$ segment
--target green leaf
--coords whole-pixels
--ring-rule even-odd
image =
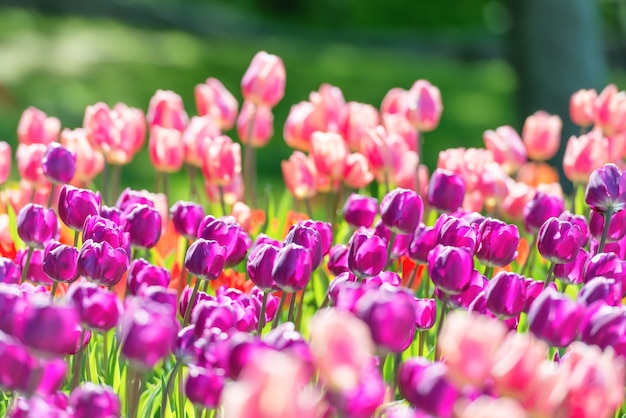
[[[9,217],[9,230],[11,238],[15,246],[16,250],[18,250],[25,247],[25,243],[21,240],[17,232],[17,217],[15,211],[10,203],[6,205],[7,213]]]
[[[144,410],[144,418],[150,418],[154,416],[155,412],[154,412],[157,402],[155,402],[157,395],[162,394],[162,390],[165,386],[164,381],[162,385],[156,384],[152,387],[151,391],[145,391],[144,395],[149,398],[145,401]],[[164,374],[160,373],[162,382]],[[149,392],[149,397],[147,396]],[[142,404],[140,400],[140,405]]]

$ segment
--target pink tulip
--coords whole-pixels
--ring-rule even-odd
[[[404,142],[396,142],[396,149],[400,157],[399,163],[395,168],[392,178],[393,182],[397,187],[406,188],[413,190],[417,188],[416,178],[418,174],[420,175],[420,180],[424,180],[424,174],[422,169],[422,173],[418,173],[419,159],[416,153],[410,152],[409,151]]]
[[[567,393],[567,375],[552,361],[545,360],[539,364],[528,384],[528,392],[524,393],[521,398],[518,393],[518,399],[523,407],[528,411],[531,417],[543,418],[562,417],[568,416],[564,410],[563,404]]]
[[[11,169],[12,158],[12,154],[10,145],[6,142],[0,140],[0,185],[6,182],[10,175]]]
[[[503,126],[494,130],[488,130],[484,132],[483,137],[485,143],[485,147],[493,153],[495,162],[503,165],[506,172],[509,174],[516,172],[527,160],[527,155],[525,146],[516,130],[509,126]]]
[[[525,205],[531,200],[532,200],[536,192],[536,189],[526,183],[509,180],[507,188],[507,194],[500,205],[500,211],[508,220],[516,222],[522,222],[524,219],[523,213]]]
[[[47,149],[47,145],[42,143],[34,143],[29,145],[24,144],[20,144],[17,149],[16,154],[17,166],[20,176],[36,187],[47,186],[49,182],[43,172],[41,161]]]
[[[184,156],[184,150],[180,131],[173,129],[169,129],[154,125],[151,130],[148,148],[150,158],[156,170],[160,172],[171,173],[178,171],[182,167]]]
[[[115,151],[119,152],[120,157],[112,156],[107,160],[113,164],[127,164],[137,152],[143,148],[145,142],[146,132],[146,119],[143,111],[137,108],[129,107],[123,103],[117,103],[112,110],[112,117],[119,132],[119,143],[116,144]]]
[[[374,176],[370,170],[369,164],[365,156],[360,153],[351,153],[346,158],[346,166],[343,178],[346,185],[351,188],[360,189],[370,184],[373,180]]]
[[[610,136],[626,130],[626,92],[619,91],[614,84],[607,85],[597,98],[594,111],[594,119],[596,126],[601,128],[605,135]]]
[[[220,128],[212,116],[207,115],[205,116],[196,116],[192,117],[182,136],[185,163],[197,167],[202,167],[202,152],[211,140],[216,137],[221,135]]]
[[[322,131],[338,131],[342,110],[346,103],[342,92],[340,88],[327,84],[322,84],[318,91],[311,92],[309,96],[309,101],[314,107],[313,117],[315,125]]]
[[[353,389],[358,386],[360,372],[371,367],[373,363],[374,346],[368,326],[350,313],[333,308],[320,310],[311,318],[309,327],[310,335],[310,348],[320,374],[320,379],[333,391],[340,391]]]
[[[526,411],[519,403],[512,399],[503,397],[501,398],[495,398],[483,395],[469,403],[461,403],[455,408],[457,412],[454,417],[461,418],[501,418],[505,417],[510,418],[527,418],[528,416]]]
[[[608,141],[608,157],[609,161],[614,162],[620,162],[626,153],[626,131],[622,131],[618,133],[616,133],[606,137]]]
[[[434,130],[438,126],[443,109],[441,94],[439,89],[426,80],[418,80],[413,85],[407,94],[406,101],[406,114],[407,118],[418,131],[427,132]]]
[[[239,225],[241,225],[242,229],[247,232],[250,232],[252,213],[251,208],[243,202],[239,201],[232,204],[231,214],[236,220]]]
[[[87,133],[83,128],[78,128],[73,130],[65,129],[61,132],[60,142],[76,155],[76,171],[72,183],[80,187],[87,187],[93,180],[104,168],[104,156],[100,152],[95,150],[87,138]]]
[[[408,95],[408,91],[402,88],[395,87],[389,90],[383,99],[380,108],[381,113],[383,116],[391,114],[399,114],[403,115],[406,113],[408,105],[407,101]]]
[[[267,52],[261,51],[256,54],[244,75],[241,84],[242,92],[244,99],[252,102],[258,105],[265,105],[273,108],[283,97],[285,88],[286,74],[282,59],[275,55],[268,54]]]
[[[379,125],[379,116],[377,110],[372,105],[355,102],[348,102],[343,108],[340,116],[339,131],[346,140],[349,146],[352,151],[360,151],[362,139],[367,130],[375,127]]]
[[[349,153],[348,145],[345,141],[338,133],[330,132],[325,133],[317,131],[312,135],[311,148],[311,156],[314,162],[318,174],[322,176],[327,176],[331,179],[336,180],[342,177],[346,167],[346,160]]]
[[[26,180],[22,178],[19,184],[19,189],[7,189],[6,191],[9,201],[16,214],[27,204],[31,202],[46,206],[50,191],[50,185],[34,188],[33,185]],[[32,197],[34,192],[34,198]]]
[[[558,150],[561,138],[562,122],[558,115],[551,115],[543,111],[537,111],[526,119],[522,133],[522,139],[526,148],[529,158],[538,161],[543,161],[548,160],[554,156]]]
[[[400,136],[404,141],[410,151],[417,151],[417,146],[419,138],[419,134],[406,118],[403,114],[398,113],[392,114],[388,113],[382,115],[383,126],[390,135],[392,134]]]
[[[310,148],[311,137],[314,132],[320,130],[325,131],[315,119],[316,106],[309,102],[301,102],[292,106],[289,113],[283,129],[283,135],[288,146],[294,149],[308,152]]]
[[[111,151],[119,141],[119,132],[116,126],[110,109],[108,105],[102,102],[99,102],[86,108],[84,117],[83,124],[88,140],[96,150],[105,154]]]
[[[448,365],[448,374],[451,380],[459,385],[470,384],[480,387],[490,374],[493,364],[494,355],[505,337],[507,330],[503,323],[497,320],[475,314],[468,314],[467,312],[455,311],[450,314],[444,323],[438,339],[438,344],[443,360]]]
[[[370,168],[374,173],[377,179],[384,182],[390,180],[394,170],[401,162],[401,154],[395,152],[397,148],[392,146],[392,141],[398,141],[402,142],[401,138],[397,136],[390,136],[382,126],[378,126],[373,129],[368,129],[363,133],[360,146],[361,153],[367,158]]]
[[[583,184],[587,183],[591,172],[609,162],[609,145],[608,141],[599,130],[595,130],[579,137],[571,136],[566,147],[563,162],[564,173],[569,180],[575,183]]]
[[[271,107],[265,106],[258,106],[250,102],[246,101],[243,105],[237,121],[237,133],[242,143],[245,144],[249,143],[253,148],[260,148],[265,146],[274,134],[273,123],[274,118]]]
[[[286,186],[293,196],[299,200],[311,198],[316,194],[316,177],[317,175],[314,163],[303,153],[299,151],[294,151],[288,161],[281,161],[281,168]]]
[[[224,85],[218,79],[212,78],[208,78],[205,83],[196,85],[194,89],[195,98],[198,115],[203,116],[207,115],[211,116],[222,130],[230,130],[234,125],[237,114],[238,107],[238,103],[236,99]]]
[[[582,89],[572,94],[570,101],[570,116],[572,121],[578,126],[585,127],[592,125],[594,121],[594,113],[597,96],[597,92],[593,89],[586,90]]]
[[[207,181],[218,185],[225,186],[232,183],[236,175],[241,172],[241,149],[239,143],[234,143],[230,137],[223,135],[213,139],[208,143],[203,155],[202,171]]]
[[[166,128],[174,129],[183,132],[188,122],[188,117],[183,104],[182,98],[176,93],[172,91],[158,90],[152,97],[149,104],[147,116],[147,121],[150,127],[157,125]]]
[[[241,172],[238,172],[231,183],[222,187],[224,201],[226,205],[233,205],[244,198],[244,185]],[[220,189],[218,185],[210,182],[205,179],[205,183],[204,183],[206,195],[211,203],[219,203],[221,200],[220,193]]]
[[[52,142],[57,141],[61,127],[60,119],[53,117],[49,117],[42,111],[34,107],[28,107],[22,114],[18,126],[17,134],[19,143],[28,145],[33,144],[48,144]]]

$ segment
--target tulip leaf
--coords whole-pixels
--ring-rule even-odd
[[[9,230],[11,238],[15,246],[16,250],[26,247],[24,243],[20,238],[17,231],[17,217],[15,212],[11,204],[7,204],[6,207],[7,213],[9,217]]]
[[[162,384],[153,384],[151,390],[144,391],[144,395],[148,399],[140,401],[140,405],[144,407],[144,418],[149,418],[155,416],[155,408],[157,403],[155,401],[160,393],[163,397],[162,388],[165,387],[164,376],[162,372],[161,377]]]

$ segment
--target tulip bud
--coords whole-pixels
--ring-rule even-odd
[[[69,400],[69,405],[75,418],[95,418],[116,417],[121,415],[121,406],[119,397],[110,386],[102,385],[97,385],[90,382],[86,382],[73,390]]]
[[[196,239],[198,228],[200,223],[204,217],[204,210],[202,206],[196,203],[181,201],[177,201],[172,207],[170,211],[171,217],[175,230],[186,238],[189,239]]]
[[[58,204],[59,217],[65,224],[76,231],[82,231],[87,218],[92,215],[99,215],[101,208],[101,197],[99,192],[94,192],[87,189],[79,189],[68,185],[62,187],[59,197],[59,206]]]
[[[242,92],[244,98],[258,105],[266,105],[273,108],[284,96],[285,82],[286,76],[283,61],[278,56],[269,54],[263,51],[256,54],[243,77],[241,84]]]
[[[428,188],[428,204],[439,210],[451,212],[461,207],[465,194],[466,189],[465,182],[461,176],[452,172],[438,168],[432,173]]]
[[[50,181],[57,184],[62,184],[69,183],[74,176],[76,169],[76,156],[72,151],[57,143],[51,143],[48,147],[41,161],[43,172]]]
[[[57,237],[59,227],[55,212],[51,209],[47,209],[40,205],[36,204],[28,204],[18,213],[17,220],[17,232],[19,236],[26,245],[33,248],[44,248],[48,241]]]
[[[69,288],[65,297],[73,307],[75,307],[80,317],[80,321],[86,327],[103,332],[109,331],[117,325],[122,311],[122,306],[116,294],[93,283],[84,282],[73,285]]]
[[[543,161],[548,160],[554,156],[558,150],[561,138],[562,121],[558,115],[550,115],[543,111],[538,111],[527,118],[524,124],[522,135],[522,139],[526,147],[529,158],[538,161]]]
[[[443,108],[440,90],[431,84],[426,80],[418,80],[413,84],[406,97],[407,108],[406,113],[407,118],[418,131],[429,132],[433,130],[438,126]]]
[[[355,232],[349,241],[348,264],[349,269],[356,275],[360,277],[370,277],[378,274],[387,266],[387,241],[376,235],[371,236],[365,233],[359,232]]]
[[[272,271],[272,275],[277,286],[285,291],[294,292],[302,289],[306,286],[310,279],[313,268],[312,253],[309,249],[295,243],[290,243],[281,248],[276,257]]]
[[[189,247],[186,254],[185,261],[185,267],[190,273],[203,280],[215,280],[221,273],[224,267],[226,258],[226,250],[217,241],[200,238]]]
[[[237,113],[238,103],[236,99],[226,88],[220,81],[214,78],[208,78],[205,83],[196,85],[194,89],[195,98],[198,115],[203,116],[208,115],[217,122],[222,130],[229,130],[233,127]]]
[[[567,221],[561,221],[555,217],[551,217],[540,228],[537,242],[537,246],[540,253],[546,260],[556,263],[564,264],[575,260],[578,253],[581,247],[582,235],[579,227]]]

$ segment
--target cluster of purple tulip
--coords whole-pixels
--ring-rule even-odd
[[[101,104],[88,107],[83,131],[66,131],[64,145],[56,142],[61,122],[29,108],[19,125],[18,169],[29,186],[2,196],[0,248],[0,405],[7,417],[164,417],[289,418],[348,417],[353,418],[610,417],[623,410],[626,369],[626,225],[626,173],[605,159],[585,160],[582,148],[568,151],[569,171],[586,190],[572,197],[571,213],[557,185],[520,185],[528,155],[537,162],[550,158],[560,132],[560,119],[540,112],[527,119],[521,139],[510,126],[485,133],[486,150],[444,150],[430,178],[419,163],[422,139],[416,134],[436,129],[442,109],[439,89],[420,79],[410,90],[392,89],[383,102],[383,127],[373,106],[344,101],[339,89],[326,85],[291,110],[285,129],[286,142],[299,149],[283,166],[289,191],[305,203],[318,192],[329,193],[330,222],[300,215],[293,222],[271,212],[263,226],[254,224],[254,148],[265,144],[273,132],[271,109],[283,96],[285,75],[280,58],[260,52],[241,81],[245,102],[237,119],[237,100],[214,78],[195,88],[199,115],[189,121],[179,96],[172,92],[157,92],[146,113],[150,131],[149,151],[165,194],[126,189],[118,196],[106,181],[101,194],[86,187],[107,162],[115,185],[120,168],[143,147],[146,120],[141,110]],[[583,126],[596,125],[592,135],[571,139],[607,146],[626,131],[626,125],[613,123],[626,104],[611,85],[600,96],[580,91],[572,99],[572,118]],[[221,202],[223,216],[213,216],[197,201],[168,203],[166,175],[188,164],[193,185],[196,168],[201,168],[210,198]],[[354,192],[342,201],[343,188],[361,189],[375,178],[389,189],[381,199]],[[240,145],[220,133],[235,126],[246,149],[242,173]],[[248,187],[250,207],[242,202],[244,183]],[[286,222],[286,233],[267,225]]]

